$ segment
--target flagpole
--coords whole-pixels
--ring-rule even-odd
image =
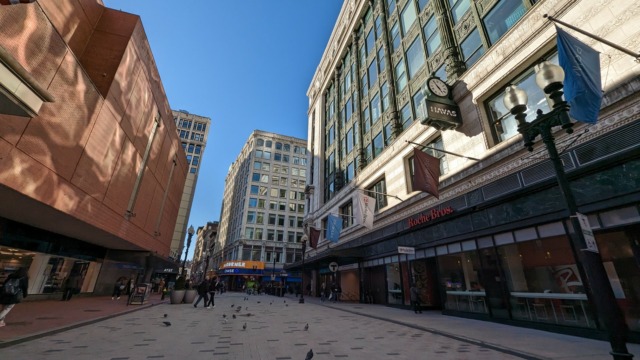
[[[565,26],[576,31],[589,37],[605,44],[618,50],[634,57],[638,63],[640,60],[640,53],[636,53],[623,47],[613,43],[603,38],[564,22],[546,14],[542,16],[553,22],[555,22]]]
[[[400,198],[396,195],[392,195],[387,193],[378,192],[370,190],[361,189],[359,188],[354,188],[357,190],[370,193],[377,194],[378,194],[395,198],[401,201],[405,201],[404,200]]]
[[[424,148],[425,148],[437,151],[456,156],[469,159],[475,161],[482,161],[479,159],[462,155],[444,150],[427,146],[417,143],[411,141],[405,140],[408,143],[420,146]]]

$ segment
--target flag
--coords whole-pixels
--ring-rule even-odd
[[[318,242],[320,234],[320,230],[313,227],[310,227],[309,230],[309,243],[311,248],[316,249],[317,247]]]
[[[376,200],[375,198],[367,196],[367,195],[361,192],[356,192],[355,197],[353,201],[356,205],[354,211],[354,216],[358,224],[360,224],[369,229],[372,229]]]
[[[342,227],[343,222],[342,218],[332,214],[328,214],[326,239],[333,242],[338,242],[339,237]]]
[[[601,105],[602,97],[602,91],[599,53],[593,49],[556,26],[557,36],[557,44],[559,64],[563,69],[565,73],[564,88],[565,98],[571,107],[569,113],[570,117],[578,121],[589,123],[596,123]]]
[[[418,190],[426,192],[438,198],[439,198],[438,186],[440,174],[440,161],[439,159],[429,155],[415,147],[414,149],[414,167],[413,186],[414,190]]]

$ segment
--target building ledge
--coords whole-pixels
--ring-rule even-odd
[[[41,107],[44,102],[53,102],[55,99],[48,91],[41,87],[38,83],[22,66],[12,55],[7,52],[4,48],[0,47],[0,114],[30,117],[36,117]]]

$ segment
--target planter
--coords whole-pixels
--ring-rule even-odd
[[[185,293],[183,302],[187,304],[192,304],[194,301],[197,295],[198,295],[197,290],[193,289],[186,290],[186,293]]]
[[[187,290],[172,290],[170,294],[170,303],[173,304],[181,304],[185,296],[185,291]]]

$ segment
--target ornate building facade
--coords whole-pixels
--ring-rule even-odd
[[[344,219],[338,243],[327,241],[323,231],[317,248],[307,251],[306,275],[317,293],[323,283],[337,283],[343,290],[343,299],[405,307],[410,305],[409,287],[414,283],[420,288],[423,306],[441,309],[444,313],[564,331],[579,329],[598,333],[600,328],[584,290],[588,285],[570,247],[568,213],[546,150],[538,139],[533,152],[526,151],[514,117],[503,104],[505,86],[516,83],[529,94],[528,122],[534,120],[536,110],[551,111],[544,93],[536,87],[534,66],[543,60],[557,63],[556,32],[546,13],[630,49],[640,49],[639,4],[633,2],[593,1],[478,0],[346,0],[308,90],[309,158],[306,224],[325,230],[329,214],[338,214]],[[640,329],[640,238],[640,167],[638,138],[640,134],[640,66],[632,57],[578,33],[567,30],[601,53],[603,100],[597,124],[575,123],[573,135],[558,131],[554,134],[580,212],[587,215],[617,302],[636,338]],[[440,160],[439,198],[413,189],[413,156],[414,146],[423,149]],[[441,94],[460,115],[447,125],[427,119],[426,98]],[[371,230],[354,221],[353,209],[361,192],[376,198],[375,221]],[[428,84],[434,77],[447,83],[442,89]],[[329,271],[332,261],[339,265],[337,273]],[[398,247],[410,248],[411,254],[402,253]],[[301,269],[300,261],[289,268]]]

